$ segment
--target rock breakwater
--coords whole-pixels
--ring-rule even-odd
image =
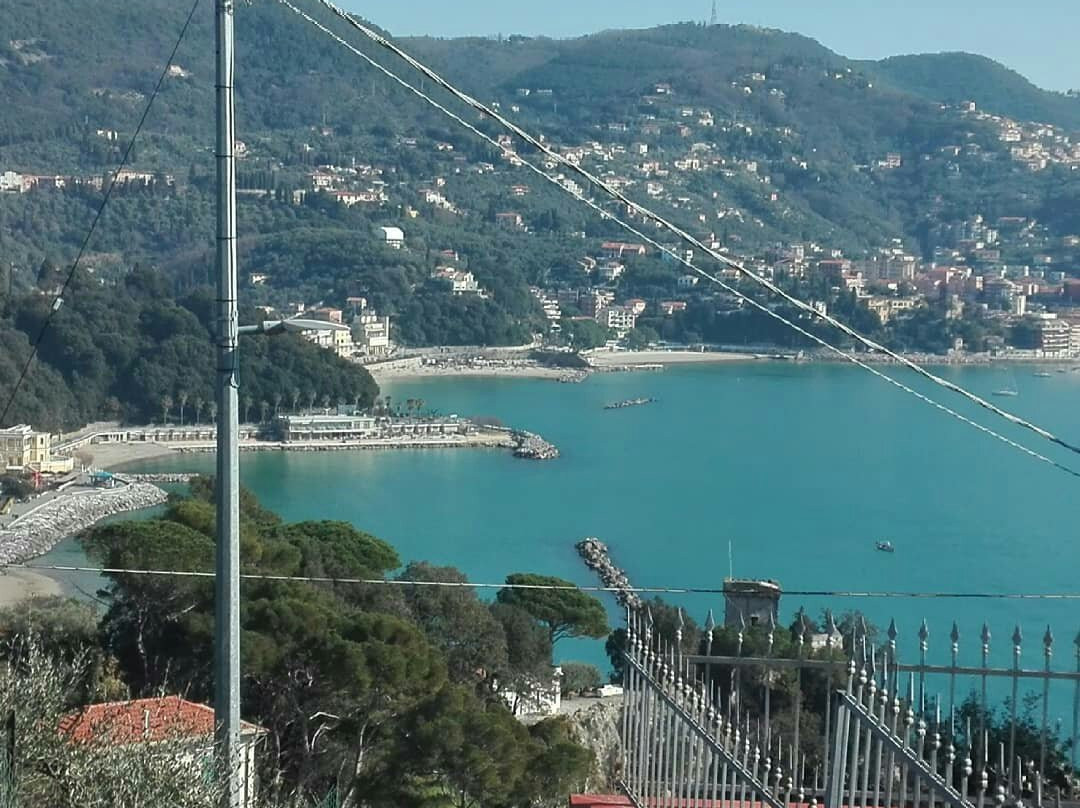
[[[587,537],[574,546],[587,566],[597,574],[603,586],[617,590],[615,596],[620,605],[627,606],[635,609],[641,606],[641,598],[632,590],[627,574],[612,562],[608,546],[595,537]]]
[[[536,460],[547,460],[559,458],[559,450],[555,446],[534,433],[524,432],[517,432],[515,435],[516,445],[513,452],[515,457]]]
[[[20,562],[46,553],[65,538],[89,527],[103,519],[123,513],[159,505],[165,502],[168,496],[163,490],[149,483],[135,483],[118,488],[66,494],[55,497],[17,519],[6,529],[0,530],[0,564]]]

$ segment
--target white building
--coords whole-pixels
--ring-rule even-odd
[[[437,267],[430,277],[450,282],[452,294],[456,295],[473,294],[483,297],[487,295],[475,279],[473,273],[449,267]]]
[[[632,308],[623,306],[610,306],[601,310],[597,317],[598,322],[605,327],[615,330],[620,335],[635,328],[637,316]]]
[[[382,232],[385,244],[392,249],[401,249],[405,243],[405,237],[403,230],[395,226],[383,226],[379,230]]]
[[[8,170],[0,173],[0,192],[9,192],[22,193],[25,189],[25,183],[23,175],[13,171]]]
[[[356,347],[359,354],[364,357],[375,358],[382,358],[388,356],[392,350],[390,335],[391,324],[389,316],[379,317],[375,311],[364,311],[354,319],[354,327],[357,331]]]

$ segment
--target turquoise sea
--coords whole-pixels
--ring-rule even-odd
[[[602,538],[637,586],[719,588],[729,571],[729,542],[736,576],[774,578],[788,591],[897,590],[928,592],[1079,592],[1080,550],[1077,540],[1080,481],[1001,444],[856,368],[829,364],[795,365],[776,362],[677,367],[663,371],[596,375],[580,385],[521,379],[439,378],[384,386],[393,399],[421,398],[442,413],[496,416],[509,425],[537,431],[561,447],[562,458],[548,463],[516,460],[502,450],[471,450],[244,454],[243,482],[287,519],[342,518],[393,543],[404,558],[458,566],[474,581],[499,582],[511,571],[538,571],[590,585],[596,582],[574,553],[573,543],[590,534]],[[1024,665],[1042,666],[1042,633],[1050,622],[1057,636],[1056,664],[1074,665],[1080,601],[953,599],[867,599],[787,594],[781,604],[785,621],[802,605],[815,617],[828,605],[838,612],[858,608],[883,627],[896,617],[902,653],[914,654],[919,620],[929,621],[931,653],[946,654],[952,620],[960,624],[962,657],[975,662],[980,624],[991,625],[995,662],[1008,663],[1013,625],[1020,622],[1025,634]],[[993,400],[1080,443],[1080,372],[1038,378],[1031,367],[1007,372],[984,368],[949,368],[940,372],[984,395],[1015,383],[1021,395]],[[943,392],[935,397],[1078,469],[1080,460]],[[178,456],[142,465],[148,470],[209,470],[212,457]],[[722,614],[721,595],[670,595],[700,621],[710,607]],[[557,649],[559,657],[603,661],[602,642],[565,642]],[[605,412],[605,402],[640,396],[657,397],[654,405]],[[892,540],[895,554],[876,552],[874,542]],[[886,370],[925,391],[902,370]],[[55,557],[72,558],[71,547],[60,547]],[[613,622],[622,618],[611,601]]]

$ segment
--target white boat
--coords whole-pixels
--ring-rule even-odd
[[[893,544],[889,541],[880,541],[876,542],[876,549],[883,552],[892,553],[894,552],[894,548]]]
[[[999,389],[1001,390],[996,390],[991,393],[995,396],[1004,397],[1015,397],[1019,395],[1019,391],[1012,389]]]

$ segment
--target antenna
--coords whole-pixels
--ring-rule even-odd
[[[729,579],[734,579],[733,568],[733,544],[730,539],[728,542],[729,570]]]
[[[712,5],[710,20],[710,25],[715,27],[718,23],[718,17],[716,0],[713,0]]]

